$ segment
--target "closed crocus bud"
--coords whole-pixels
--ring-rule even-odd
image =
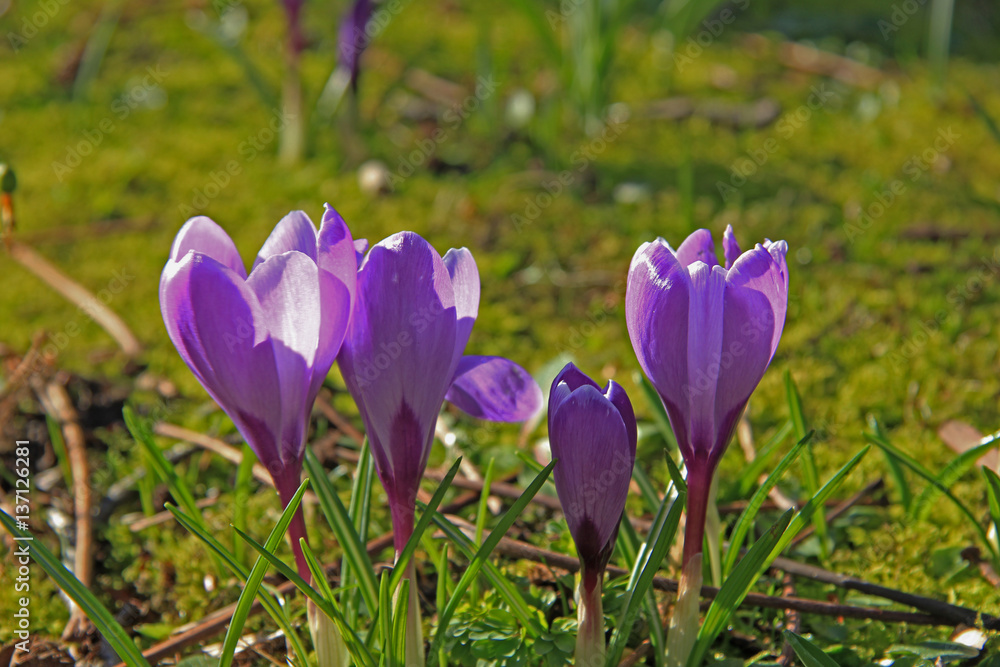
[[[371,0],[355,0],[342,17],[338,32],[338,66],[348,73],[350,86],[356,94],[361,55],[371,40],[366,30],[367,25],[372,16],[374,8]]]
[[[711,233],[706,229],[694,232],[675,250],[661,238],[641,246],[631,261],[626,294],[626,318],[630,337],[640,365],[662,399],[687,469],[688,494],[682,583],[697,596],[701,580],[701,556],[706,514],[714,472],[752,392],[760,381],[775,352],[784,324],[788,298],[787,243],[766,241],[742,253],[729,226],[723,237],[725,267],[718,265]],[[690,607],[697,623],[697,603]]]
[[[620,523],[622,519],[636,454],[637,430],[633,408],[624,390],[611,380],[603,389],[570,362],[555,379],[550,392],[548,418],[550,447],[556,463],[553,473],[557,492],[581,562],[581,574],[577,597],[579,625],[576,653],[577,664],[603,664],[605,652],[602,594],[603,575],[613,551]]]
[[[340,349],[347,327],[355,292],[357,259],[354,242],[344,220],[328,207],[319,233],[304,212],[294,211],[280,221],[260,251],[249,275],[232,240],[221,227],[204,215],[188,220],[176,237],[160,280],[160,305],[167,331],[179,353],[208,393],[230,417],[271,476],[285,505],[299,486],[309,415],[317,394]],[[300,575],[308,580],[310,576],[298,539],[306,535],[300,509],[288,530]]]
[[[413,532],[416,493],[427,464],[439,412],[445,399],[473,416],[494,421],[523,421],[537,413],[543,397],[537,384],[524,369],[505,358],[463,355],[479,308],[480,285],[478,271],[470,251],[451,249],[442,258],[428,242],[413,232],[399,232],[376,244],[366,255],[358,272],[356,301],[349,330],[337,360],[344,379],[363,419],[376,470],[389,499],[397,557]],[[416,585],[412,587],[406,647],[406,666],[424,664]]]

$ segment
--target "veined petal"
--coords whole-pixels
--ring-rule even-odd
[[[633,348],[643,371],[654,386],[663,401],[683,454],[687,460],[692,455],[687,420],[687,401],[683,388],[689,385],[688,352],[688,322],[691,299],[691,280],[687,268],[681,264],[664,241],[643,245],[643,250],[633,260],[627,283],[626,298],[626,322]]]
[[[396,479],[421,477],[433,435],[434,424],[457,367],[455,356],[456,322],[455,301],[451,278],[438,253],[421,237],[411,232],[402,232],[385,239],[370,250],[358,274],[357,297],[347,336],[338,359],[345,381],[363,416],[375,459],[382,475],[389,473]],[[402,422],[419,431],[417,439],[394,436],[394,429]],[[409,448],[420,442],[421,450],[414,458]]]
[[[635,451],[637,444],[637,426],[633,407],[624,389],[612,380],[609,380],[603,392],[606,397],[617,409],[622,418],[627,430],[630,442],[632,462],[634,466]]]
[[[458,335],[456,339],[456,356],[460,358],[464,351],[477,316],[480,297],[480,280],[477,267],[470,251],[465,248],[456,249],[452,248],[444,255],[443,261],[451,277],[455,297],[456,313],[458,320]]]
[[[720,363],[723,338],[723,312],[726,287],[726,271],[717,265],[710,266],[700,261],[696,261],[688,267],[691,279],[687,336],[687,358],[688,376],[685,385],[681,388],[686,406],[686,414],[689,426],[688,434],[695,457],[709,455],[716,441],[715,410],[716,385],[719,381],[721,369]]]
[[[315,227],[308,215],[302,211],[292,211],[279,221],[257,255],[251,273],[262,263],[270,257],[292,251],[297,251],[306,255],[315,263],[317,255],[317,235]]]
[[[718,264],[715,253],[714,242],[711,232],[706,229],[698,229],[689,235],[676,251],[676,257],[682,266],[689,266],[698,260],[710,266],[714,266]]]
[[[356,244],[346,223],[337,211],[327,203],[318,238],[317,262],[320,267],[335,277],[348,289],[352,306],[355,297],[358,267],[360,258],[355,248]]]
[[[208,392],[231,418],[264,465],[274,474],[282,469],[283,463],[278,444],[282,422],[282,399],[274,353],[263,313],[256,296],[236,272],[213,258],[190,252],[179,262],[168,262],[161,277],[160,292],[161,309],[168,332],[178,351]]]
[[[446,396],[447,400],[472,416],[493,421],[514,422],[527,420],[541,408],[542,392],[532,376],[520,366],[502,357],[478,356],[465,356],[459,361],[455,379]]]
[[[216,223],[206,216],[197,216],[189,219],[180,229],[173,242],[170,254],[171,261],[179,262],[191,251],[210,257],[232,270],[240,277],[245,279],[247,275],[245,267],[233,241],[225,231]]]
[[[633,469],[634,451],[630,444],[630,437],[619,411],[598,389],[586,384],[574,391],[549,417],[549,437],[553,458],[557,460],[553,473],[558,495],[571,533],[583,563],[592,564],[601,557],[620,522]]]
[[[727,225],[723,239],[723,243],[725,259],[725,268],[729,270],[742,253],[737,241],[731,225]]]

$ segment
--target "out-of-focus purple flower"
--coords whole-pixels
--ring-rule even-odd
[[[550,393],[548,411],[549,439],[553,458],[557,460],[553,474],[557,492],[581,562],[581,575],[577,597],[579,625],[576,649],[577,664],[604,664],[605,641],[602,601],[603,575],[612,553],[624,510],[636,455],[637,429],[632,405],[621,386],[611,381],[602,389],[570,362],[554,379]]]
[[[775,352],[784,325],[788,296],[787,243],[767,241],[742,254],[729,226],[723,238],[725,267],[718,264],[710,231],[696,230],[675,250],[661,238],[641,246],[631,261],[626,296],[626,319],[631,340],[641,366],[662,399],[688,470],[688,527],[701,531],[711,478],[753,390],[760,381]],[[696,539],[686,540],[684,560],[701,551],[701,532]]]
[[[585,569],[603,571],[611,555],[624,509],[635,459],[637,436],[636,421],[631,403],[621,386],[610,380],[603,389],[570,362],[554,380],[550,392],[548,416],[550,445],[553,458],[558,460],[553,473],[557,492],[572,536]]]
[[[361,56],[370,40],[366,27],[373,13],[373,5],[371,0],[355,0],[345,13],[341,21],[338,33],[338,66],[349,72],[351,89],[356,92]]]
[[[430,244],[414,232],[398,232],[372,247],[358,271],[357,297],[348,333],[338,358],[342,374],[363,418],[377,471],[389,498],[397,552],[401,550],[412,533],[416,492],[432,445],[436,420],[445,399],[474,416],[495,421],[522,421],[533,415],[541,405],[541,391],[531,376],[521,367],[502,357],[462,356],[478,313],[480,290],[478,270],[468,249],[452,249],[442,258]]]
[[[287,503],[299,485],[309,414],[322,383],[336,357],[346,333],[355,293],[357,261],[354,242],[345,221],[331,208],[327,207],[319,234],[306,214],[295,210],[280,221],[259,252],[249,275],[232,240],[221,227],[204,215],[189,219],[176,236],[160,282],[160,307],[168,333],[179,353],[209,394],[232,419],[240,432],[271,474],[283,503]],[[289,530],[300,571],[309,576],[296,538],[306,535],[300,513]]]

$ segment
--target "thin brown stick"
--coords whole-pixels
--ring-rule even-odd
[[[882,478],[878,478],[866,486],[852,497],[836,505],[826,516],[826,521],[828,525],[844,514],[867,497],[879,490],[884,486],[884,482]],[[797,546],[813,535],[815,529],[814,525],[810,525],[799,533],[789,544],[789,548],[793,548]]]
[[[90,587],[93,577],[92,528],[90,472],[86,454],[86,442],[84,433],[78,421],[78,415],[63,385],[54,381],[46,385],[40,396],[45,409],[62,430],[72,474],[75,525],[74,574],[85,587]],[[80,607],[74,604],[69,619],[62,635],[64,641],[80,635],[90,621]]]
[[[141,352],[141,344],[121,318],[84,287],[67,276],[29,246],[15,241],[10,243],[9,256],[15,260],[87,314],[106,331],[114,339],[129,358],[136,358]]]

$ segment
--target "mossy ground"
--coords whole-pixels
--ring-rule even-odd
[[[364,195],[335,126],[312,126],[310,155],[296,168],[278,164],[275,139],[250,152],[245,142],[260,135],[271,117],[231,57],[185,23],[199,3],[126,4],[86,98],[73,99],[64,73],[83,48],[104,7],[94,0],[73,1],[56,12],[17,52],[0,42],[0,157],[16,167],[19,234],[74,278],[97,293],[117,277],[127,283],[109,302],[144,343],[150,371],[175,381],[186,399],[157,406],[150,395],[136,400],[181,423],[220,434],[233,428],[206,408],[207,399],[164,335],[156,289],[172,238],[192,207],[221,223],[250,258],[280,216],[299,207],[318,220],[325,201],[339,208],[357,236],[377,240],[402,228],[419,232],[441,250],[465,245],[474,252],[482,279],[482,305],[469,352],[507,355],[535,371],[560,354],[570,354],[586,372],[623,381],[643,417],[649,414],[633,379],[638,367],[625,330],[623,304],[628,259],[640,243],[661,235],[675,245],[694,227],[707,227],[718,235],[731,223],[744,247],[767,238],[788,240],[791,287],[787,323],[776,358],[751,403],[749,418],[760,442],[788,418],[782,375],[789,370],[801,390],[808,417],[821,433],[814,452],[825,478],[862,448],[867,416],[877,417],[895,443],[934,470],[953,457],[935,432],[946,419],[961,419],[988,433],[998,428],[1000,258],[1000,145],[971,105],[968,94],[1000,119],[1000,67],[963,57],[952,58],[944,88],[936,89],[926,63],[912,56],[913,24],[886,43],[870,25],[893,11],[890,2],[843,12],[865,28],[846,50],[883,67],[882,84],[868,91],[785,68],[772,53],[752,59],[736,24],[680,72],[663,49],[663,35],[641,25],[627,30],[615,63],[612,97],[634,110],[621,132],[604,147],[577,131],[551,83],[558,77],[526,20],[514,11],[491,7],[489,72],[499,84],[432,152],[441,169],[419,168],[385,197]],[[411,4],[398,14],[365,54],[357,141],[394,171],[406,162],[428,130],[400,119],[396,106],[408,68],[422,68],[472,89],[484,69],[482,23],[469,3]],[[930,554],[971,544],[975,535],[952,505],[938,503],[925,521],[908,523],[895,507],[843,530],[829,566],[873,581],[998,612],[998,593],[970,570],[946,578],[932,566]],[[169,523],[136,535],[114,523],[97,530],[101,553],[98,590],[130,589],[155,602],[165,623],[181,624],[234,597],[233,586],[209,597],[202,588],[202,547]],[[58,365],[87,376],[122,377],[108,337],[83,314],[12,261],[3,257],[2,343],[23,351],[39,329],[55,335],[79,324],[58,355]],[[677,94],[739,102],[770,96],[783,107],[779,121],[762,129],[734,131],[697,118],[681,122],[643,119],[638,111],[650,101]],[[281,71],[283,21],[278,3],[250,0],[243,46],[275,88]],[[308,5],[309,45],[302,64],[307,100],[314,100],[333,62],[339,5]],[[477,464],[495,455],[501,468],[513,469],[516,429],[464,422]],[[849,642],[868,658],[895,641],[944,637],[943,629],[851,626]],[[503,125],[503,103],[520,86],[538,98],[536,121],[529,131],[513,132]],[[213,460],[197,476],[197,489],[222,488],[221,509],[231,502],[232,467]],[[36,617],[58,635],[63,605],[42,582],[36,600]],[[884,457],[873,451],[846,483],[843,496],[887,472]],[[249,506],[258,537],[275,520],[278,502],[262,489]],[[969,474],[954,490],[982,518],[987,510],[981,478]],[[18,32],[43,4],[24,0],[2,16],[4,31]],[[99,435],[123,454],[113,472],[123,474],[139,461],[121,430]],[[559,196],[542,198],[551,175],[580,166],[581,154],[588,162]],[[650,196],[634,204],[616,203],[613,189],[624,181],[644,184]],[[726,479],[744,465],[738,447],[723,460],[721,494],[730,500]],[[128,223],[118,234],[87,234],[86,226],[111,219]],[[11,574],[0,569],[0,609],[11,608]],[[58,165],[89,142],[94,147],[68,172]],[[736,73],[732,86],[720,91],[709,84],[719,71]],[[210,187],[231,160],[240,168],[224,187]],[[337,552],[315,523],[315,538],[327,557]],[[755,9],[746,28],[770,25]],[[843,52],[843,39],[826,36],[823,45]],[[158,80],[141,100],[136,94],[154,73]],[[162,572],[169,562],[173,575],[167,590]],[[879,209],[895,182],[899,194]],[[903,60],[902,69],[883,61],[891,55]],[[808,106],[820,88],[824,104]]]

